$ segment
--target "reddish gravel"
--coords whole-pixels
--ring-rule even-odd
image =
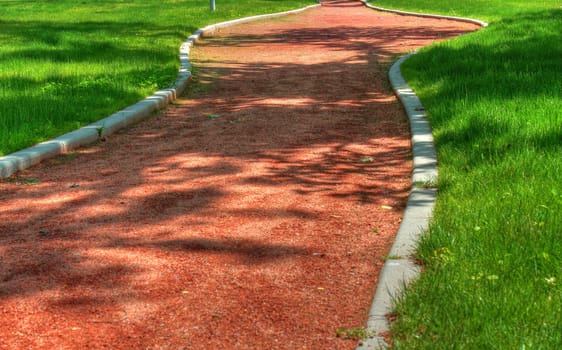
[[[411,160],[408,124],[401,107],[391,93],[386,77],[390,59],[414,48],[477,28],[472,25],[443,20],[398,16],[369,10],[357,2],[325,1],[322,7],[279,19],[249,23],[222,30],[200,42],[192,52],[199,82],[188,96],[150,120],[112,136],[107,141],[49,161],[0,182],[0,349],[354,349],[356,342],[335,337],[337,328],[364,326],[381,266],[399,225],[410,185]]]

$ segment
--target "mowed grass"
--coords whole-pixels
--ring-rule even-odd
[[[209,11],[209,1],[189,0],[46,0],[0,0],[0,156],[4,155],[56,136],[107,116],[149,95],[158,89],[170,87],[176,79],[179,66],[178,52],[181,42],[195,30],[208,24],[246,16],[292,9],[312,4],[309,0],[218,0],[216,12]]]
[[[370,4],[382,7],[424,13],[441,14],[450,16],[467,17],[491,22],[509,17],[515,14],[538,10],[553,9],[560,8],[561,3],[557,0],[453,0],[370,0]]]
[[[425,266],[422,276],[398,302],[396,313],[400,316],[393,327],[394,349],[562,349],[562,13],[560,1],[449,0],[381,0],[371,2],[380,6],[477,18],[490,21],[490,26],[478,32],[424,49],[403,65],[403,73],[426,107],[433,128],[439,160],[438,200],[431,228],[421,241],[417,255]]]

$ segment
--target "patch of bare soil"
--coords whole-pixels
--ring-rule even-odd
[[[337,328],[364,326],[383,261],[399,225],[410,185],[411,160],[409,127],[401,107],[392,94],[386,78],[390,58],[414,48],[477,28],[473,25],[440,20],[391,15],[367,9],[358,2],[326,1],[322,7],[297,15],[231,27],[206,38],[193,51],[198,77],[197,89],[156,117],[110,137],[107,141],[49,161],[0,182],[0,349],[353,349],[357,342],[336,337]]]

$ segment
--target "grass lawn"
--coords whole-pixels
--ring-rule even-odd
[[[312,4],[311,0],[255,0],[251,1],[229,0],[217,0],[217,12],[210,12],[208,0],[39,0],[35,1],[13,0],[0,0],[0,156],[48,139],[100,119],[145,97],[159,89],[169,87],[175,80],[179,68],[178,51],[181,42],[195,30],[208,24],[258,14],[276,12]]]
[[[562,9],[560,0],[377,0],[370,3],[383,7],[477,18],[490,22],[490,26],[478,32],[424,49],[405,63],[402,73],[426,106],[433,129],[439,160],[439,194],[431,228],[420,244],[418,256],[425,266],[424,273],[399,302],[396,311],[400,316],[393,327],[395,349],[562,349]]]

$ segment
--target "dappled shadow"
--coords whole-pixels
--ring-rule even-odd
[[[359,8],[364,7],[364,4],[360,2],[356,1],[342,0],[332,0],[328,1],[324,0],[325,1],[320,1],[323,7],[337,7],[341,8],[343,7],[348,8],[352,8],[354,7]]]
[[[313,27],[301,29],[296,29],[262,35],[243,34],[230,36],[225,39],[219,37],[215,40],[211,37],[207,39],[209,46],[223,46],[250,47],[257,42],[266,43],[270,45],[304,45],[317,46],[336,51],[344,51],[362,49],[367,42],[371,51],[383,55],[396,55],[396,46],[408,41],[425,40],[430,36],[435,40],[456,36],[466,32],[454,26],[417,28],[410,26],[403,26],[398,24],[391,29],[373,22],[369,27],[356,27],[348,25],[342,25],[328,29],[321,27]]]
[[[140,240],[129,240],[125,242],[116,242],[108,244],[107,247],[130,248],[138,248],[157,249],[170,252],[187,254],[202,253],[233,255],[243,262],[248,263],[261,263],[273,260],[287,258],[297,255],[303,256],[310,255],[310,251],[286,245],[266,244],[262,242],[253,240],[243,239],[214,240],[206,238],[194,238],[190,239],[165,240],[147,242]]]
[[[89,303],[107,311],[117,304],[126,306],[134,299],[152,307],[150,314],[165,318],[172,313],[178,295],[192,284],[215,304],[227,303],[233,298],[213,295],[222,285],[243,290],[244,297],[233,307],[253,310],[258,305],[267,305],[258,289],[267,284],[283,292],[276,297],[314,313],[333,314],[333,309],[307,299],[305,290],[349,282],[371,292],[375,278],[366,281],[360,276],[371,276],[378,261],[372,254],[384,255],[399,224],[410,184],[411,154],[407,121],[386,80],[388,57],[456,32],[451,29],[445,33],[431,24],[405,39],[405,45],[398,45],[402,24],[387,36],[347,24],[327,30],[316,25],[299,33],[280,20],[277,27],[260,35],[244,36],[235,32],[205,39],[193,55],[197,80],[188,97],[179,100],[163,114],[69,156],[58,157],[0,182],[1,197],[0,246],[0,302],[20,297],[37,297],[50,308],[82,310]],[[357,304],[357,291],[332,288],[331,295],[339,303]],[[127,311],[130,322],[142,324],[149,313]],[[207,300],[196,299],[191,305],[201,313],[209,312]],[[351,314],[359,315],[371,296],[368,291]],[[290,49],[278,48],[283,37]],[[282,315],[293,311],[283,306]]]

